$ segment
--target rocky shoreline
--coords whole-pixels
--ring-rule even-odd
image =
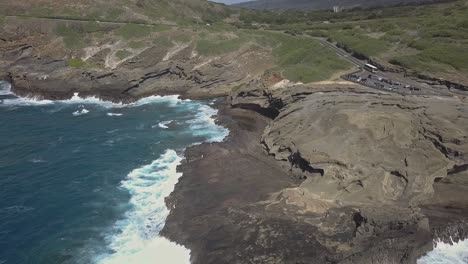
[[[377,91],[362,87],[336,88],[313,88],[299,85],[273,88],[261,81],[252,81],[215,106],[220,110],[216,121],[230,130],[230,134],[224,142],[197,145],[186,150],[184,163],[177,169],[184,174],[166,202],[171,211],[161,235],[190,248],[193,263],[416,263],[416,259],[432,248],[435,239],[447,242],[456,241],[468,238],[468,173],[466,169],[467,159],[468,104],[466,98],[404,96]],[[47,98],[60,99],[62,95],[47,96]],[[121,99],[116,95],[109,94],[114,101]],[[91,94],[107,99],[100,94]]]
[[[218,122],[230,130],[230,136],[223,142],[197,145],[186,150],[186,159],[179,168],[183,175],[166,202],[171,211],[162,234],[192,251],[192,263],[363,263],[416,263],[416,259],[432,248],[434,239],[449,243],[468,238],[468,101],[462,90],[452,96],[423,96],[394,94],[350,84],[331,85],[297,85],[250,73],[257,65],[250,65],[252,52],[244,49],[241,54],[233,54],[214,62],[192,57],[193,47],[187,46],[168,61],[151,49],[115,69],[82,69],[70,67],[65,60],[40,54],[41,40],[47,46],[52,40],[35,39],[36,47],[27,44],[30,32],[0,39],[0,78],[12,82],[12,90],[19,95],[53,100],[70,98],[76,93],[83,97],[96,96],[105,100],[128,103],[147,96],[176,94],[193,99],[225,97],[219,105]],[[256,64],[268,65],[266,56]]]
[[[222,143],[204,144],[187,149],[185,162],[178,168],[184,174],[166,203],[171,210],[163,235],[192,249],[192,263],[415,263],[418,258],[432,249],[434,239],[450,243],[468,238],[468,206],[467,201],[468,177],[466,168],[468,123],[466,119],[467,103],[465,98],[403,96],[379,92],[365,88],[316,88],[298,86],[285,89],[272,89],[259,82],[254,82],[237,91],[221,108],[219,121],[230,129],[231,135]]]

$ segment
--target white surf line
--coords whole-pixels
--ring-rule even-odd
[[[39,98],[33,97],[20,97],[15,95],[17,97],[8,99],[4,99],[0,102],[0,106],[29,106],[42,105],[65,104],[91,104],[100,106],[106,108],[116,108],[135,107],[144,105],[148,104],[166,102],[171,106],[175,106],[180,103],[191,101],[187,99],[183,100],[178,98],[178,95],[160,96],[151,96],[143,98],[131,103],[126,104],[122,103],[117,103],[110,101],[103,100],[95,96],[81,97],[78,92],[73,94],[72,98],[63,100],[47,100]],[[10,92],[8,93],[4,92],[8,94],[14,95],[15,94]]]
[[[435,246],[433,250],[429,252],[424,256],[417,260],[417,264],[467,264],[468,262],[468,239],[462,241],[456,242],[452,242],[453,245],[439,241],[437,241]]]
[[[134,208],[125,214],[125,219],[118,221],[115,225],[115,233],[107,237],[110,248],[115,252],[110,254],[98,256],[95,261],[99,264],[126,264],[130,263],[145,264],[190,264],[190,250],[158,235],[164,226],[167,217],[170,212],[165,203],[165,198],[172,192],[182,173],[177,172],[177,167],[183,159],[173,150],[169,149],[156,160],[151,163],[133,170],[120,185],[131,193],[130,203]],[[197,103],[200,108],[193,122],[198,127],[190,127],[195,136],[200,131],[210,131],[208,142],[222,141],[229,133],[227,129],[217,125],[213,118],[217,110],[205,105]]]
[[[135,169],[129,173],[126,179],[121,182],[121,187],[129,191],[131,195],[130,203],[134,208],[127,212],[124,219],[117,222],[115,226],[117,232],[107,238],[110,246],[114,253],[102,256],[98,256],[97,263],[102,264],[125,264],[129,263],[148,264],[162,263],[185,264],[190,263],[190,251],[184,247],[158,235],[164,226],[166,218],[169,214],[169,210],[165,204],[165,197],[169,196],[182,173],[178,173],[176,169],[183,159],[173,150],[169,149],[159,158],[147,165]]]
[[[11,84],[7,82],[3,81],[0,81],[0,95],[10,95],[14,93],[11,90]]]

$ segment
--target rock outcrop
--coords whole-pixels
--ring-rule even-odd
[[[465,97],[419,96],[405,96],[381,92],[365,88],[334,89],[314,88],[299,85],[278,89],[257,84],[243,86],[232,97],[232,106],[255,110],[260,113],[271,112],[278,113],[270,116],[272,120],[263,133],[261,141],[266,153],[274,158],[300,182],[297,187],[283,189],[274,194],[265,207],[267,211],[281,212],[281,217],[290,218],[316,228],[313,236],[330,254],[325,258],[331,263],[415,263],[416,258],[431,248],[433,238],[448,242],[467,238],[468,224],[468,166],[468,101]],[[281,101],[281,105],[269,103]],[[328,263],[319,261],[307,263]]]
[[[235,51],[217,56],[201,56],[197,54],[195,43],[179,44],[169,49],[155,45],[143,48],[127,59],[117,60],[116,52],[129,48],[116,40],[103,43],[73,51],[64,48],[62,42],[57,40],[51,32],[57,25],[47,20],[42,31],[35,32],[23,28],[28,25],[19,24],[0,29],[2,36],[0,43],[0,77],[12,83],[13,90],[18,94],[49,99],[65,99],[79,92],[81,96],[94,95],[104,99],[118,101],[129,101],[152,95],[177,94],[192,98],[209,98],[229,95],[233,87],[254,79],[271,64],[272,57],[267,50],[248,46],[242,47]]]

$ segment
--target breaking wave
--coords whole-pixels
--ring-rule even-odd
[[[115,227],[116,231],[115,234],[108,237],[110,247],[115,253],[98,257],[98,264],[151,263],[190,263],[190,251],[181,246],[171,242],[164,238],[157,236],[164,226],[165,220],[169,212],[165,204],[164,198],[171,193],[181,174],[176,171],[176,168],[180,163],[182,159],[174,150],[166,150],[166,152],[158,159],[149,164],[136,169],[129,173],[127,179],[121,182],[121,186],[130,192],[131,198],[130,202],[133,209],[127,212],[124,219],[117,222]]]
[[[88,110],[84,108],[80,109],[82,110],[78,110],[74,112],[73,111],[73,116],[78,116],[83,115],[89,113],[89,110]]]
[[[118,113],[108,113],[105,115],[110,116],[121,116],[124,114]]]
[[[160,128],[167,129],[170,127],[166,126],[172,122],[174,121],[172,120],[168,120],[170,121],[163,121],[159,123],[158,122],[158,127]]]
[[[441,242],[442,241],[436,242],[435,248],[424,256],[417,260],[417,264],[468,264],[468,240],[462,240],[464,241],[454,242],[452,244]]]
[[[192,130],[194,135],[199,136],[206,136],[210,139],[206,142],[219,142],[229,135],[229,131],[223,127],[217,125],[213,116],[217,115],[218,110],[206,105],[201,105],[195,119],[188,121],[187,122]],[[207,129],[205,128],[208,124],[212,129]]]
[[[0,105],[9,106],[33,106],[42,105],[65,104],[81,104],[98,105],[105,108],[116,108],[135,107],[155,103],[160,103],[164,102],[169,103],[170,106],[176,106],[179,102],[190,101],[188,100],[183,100],[178,98],[178,95],[162,96],[150,96],[136,101],[128,104],[120,103],[109,101],[102,100],[94,96],[86,97],[81,97],[78,92],[73,94],[72,98],[64,100],[47,100],[39,98],[31,97],[16,97],[3,99],[0,103]],[[8,87],[11,87],[10,84],[4,82],[0,88],[0,95],[14,95],[10,91]]]
[[[177,172],[176,168],[180,163],[182,159],[174,150],[168,149],[160,157],[149,164],[142,166],[131,171],[119,186],[130,193],[130,210],[126,212],[122,219],[117,221],[112,227],[112,231],[106,234],[106,244],[110,252],[104,253],[94,252],[92,258],[94,263],[103,264],[122,264],[135,263],[139,264],[152,263],[169,263],[173,264],[190,263],[190,252],[191,251],[158,235],[164,226],[169,210],[166,206],[164,199],[171,193],[181,174]],[[226,129],[217,125],[212,116],[218,114],[216,110],[202,103],[179,99],[177,95],[169,96],[152,96],[144,98],[129,104],[116,103],[93,97],[81,98],[77,92],[71,99],[56,101],[17,97],[12,94],[5,83],[0,83],[1,95],[8,95],[0,101],[0,106],[16,106],[70,104],[78,104],[79,108],[72,114],[76,116],[87,114],[89,109],[94,110],[90,105],[95,105],[108,109],[114,109],[134,107],[156,103],[165,103],[170,107],[177,107],[182,104],[183,109],[188,109],[195,114],[194,118],[188,121],[177,120],[177,124],[185,124],[184,130],[194,136],[198,136],[208,142],[222,141],[230,132]],[[110,116],[121,116],[120,111],[106,110],[105,115]],[[168,128],[168,124],[175,121],[171,120],[161,122],[157,125],[162,128]],[[112,133],[118,130],[111,130],[106,133]]]
[[[11,90],[11,86],[8,82],[0,81],[0,95],[11,95],[13,94]]]

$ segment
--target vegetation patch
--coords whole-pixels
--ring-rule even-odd
[[[172,47],[173,45],[172,41],[170,40],[168,36],[159,36],[153,40],[153,44],[157,46],[157,47],[168,48]]]
[[[172,40],[179,43],[187,43],[191,41],[192,39],[191,35],[189,33],[181,32],[177,32],[171,36]]]
[[[340,58],[331,50],[320,45],[318,41],[308,37],[295,37],[280,33],[262,32],[258,32],[256,38],[257,43],[261,46],[272,46],[273,50],[273,54],[276,58],[278,67],[274,70],[281,71],[284,77],[292,81],[307,83],[324,80],[329,78],[338,71],[349,69],[351,65],[346,61]]]
[[[120,60],[126,59],[127,58],[133,54],[130,51],[126,50],[118,50],[116,53],[116,57]]]
[[[443,77],[457,76],[468,81],[468,60],[466,56],[468,52],[468,6],[465,1],[447,1],[438,4],[409,6],[401,6],[363,10],[359,9],[348,10],[338,13],[327,11],[300,12],[288,11],[282,13],[270,12],[242,11],[239,22],[237,26],[243,28],[263,28],[273,30],[280,30],[298,35],[307,34],[314,37],[326,38],[362,58],[371,57],[376,60],[400,65],[419,72],[429,73]],[[441,71],[447,74],[440,76]]]
[[[145,45],[146,45],[144,41],[132,41],[129,43],[129,47],[133,49],[139,49],[145,47]]]
[[[92,64],[82,60],[83,59],[75,58],[73,59],[69,59],[67,62],[68,66],[79,69],[86,69],[95,68],[95,65]]]
[[[122,37],[127,40],[132,39],[138,39],[146,37],[152,32],[152,27],[150,26],[135,24],[127,24],[116,30],[117,35]]]
[[[107,10],[107,14],[106,18],[110,20],[117,20],[121,14],[122,15],[124,12],[124,10],[119,8],[111,8]]]
[[[235,51],[240,49],[242,44],[243,44],[248,40],[243,36],[237,36],[232,38],[228,38],[224,40],[214,40],[206,38],[202,38],[197,41],[197,51],[200,55],[207,56],[214,56],[231,52]]]
[[[86,42],[86,38],[85,34],[76,28],[65,26],[67,25],[60,24],[62,25],[58,25],[55,31],[56,35],[62,37],[66,48],[71,49],[79,49],[85,47]]]

